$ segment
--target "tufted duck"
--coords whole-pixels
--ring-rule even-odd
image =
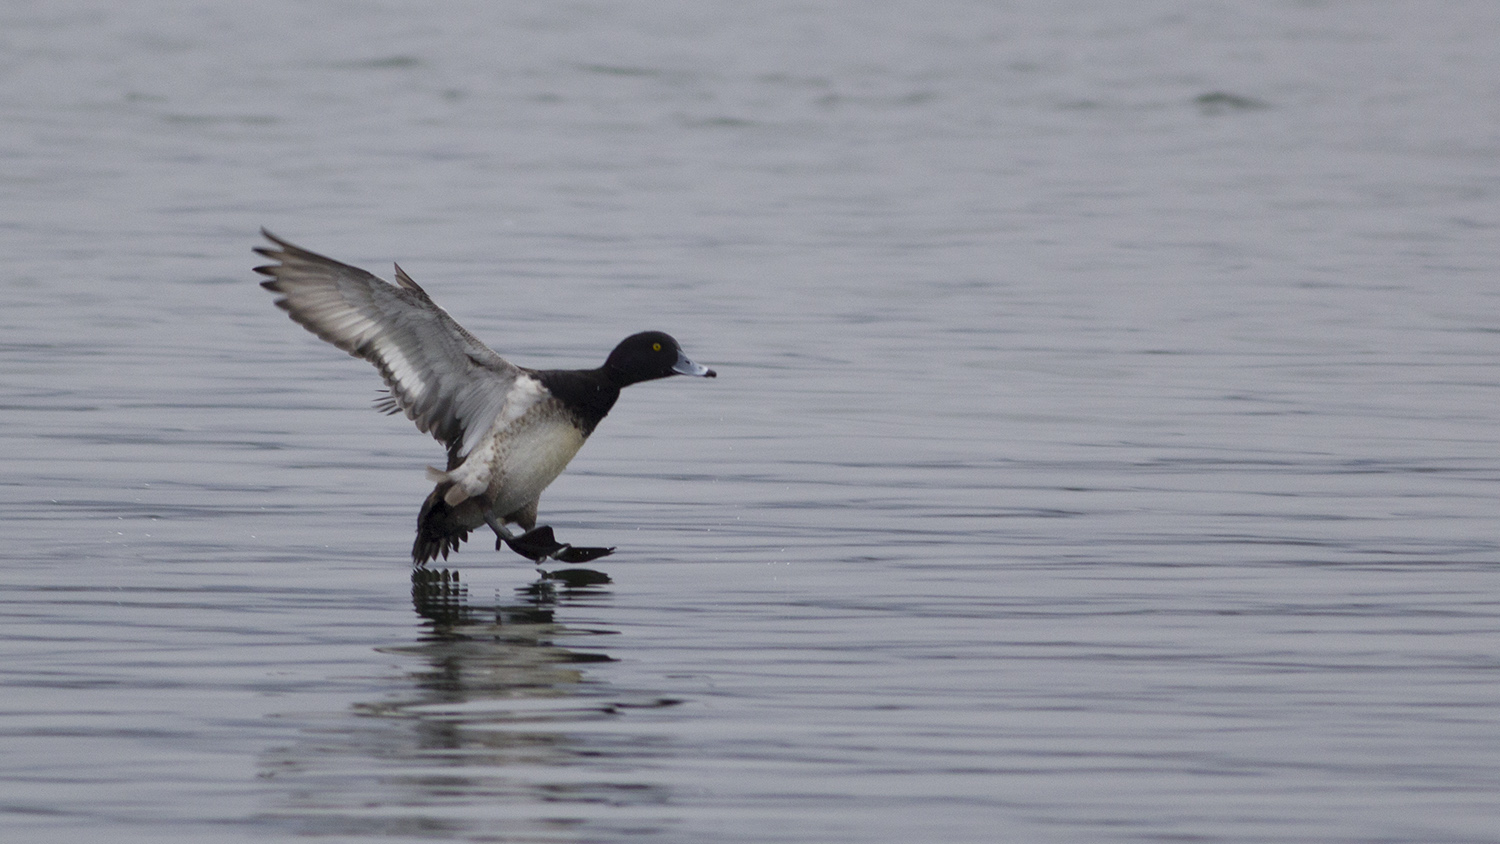
[[[713,378],[717,373],[688,359],[674,338],[659,331],[640,332],[621,341],[600,368],[584,370],[535,370],[513,365],[465,330],[397,265],[394,285],[364,271],[298,247],[261,229],[275,247],[255,247],[256,252],[276,262],[255,269],[270,278],[261,285],[279,295],[275,303],[316,336],[378,367],[389,393],[375,404],[386,413],[402,412],[447,447],[447,470],[427,470],[436,485],[421,507],[412,555],[417,566],[456,550],[472,530],[486,524],[515,551],[531,559],[579,562],[608,554],[613,548],[580,548],[557,542],[550,527],[536,527],[539,495],[561,472],[617,400],[621,387],[679,374]],[[517,524],[527,532],[517,536],[507,525]]]

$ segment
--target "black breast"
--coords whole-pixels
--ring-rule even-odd
[[[532,373],[563,406],[584,435],[588,436],[614,405],[619,395],[619,387],[612,384],[602,369],[596,370],[554,370],[536,371]]]

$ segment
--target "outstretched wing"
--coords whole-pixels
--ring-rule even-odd
[[[275,303],[318,337],[376,366],[391,391],[387,409],[403,411],[422,430],[442,441],[449,449],[450,465],[470,452],[502,410],[520,370],[466,331],[398,267],[394,285],[364,271],[298,247],[261,229],[275,247],[257,247],[254,251],[278,263],[257,267],[255,271],[271,277],[261,285],[280,295]]]

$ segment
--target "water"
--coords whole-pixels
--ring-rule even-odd
[[[13,841],[620,841],[1492,842],[1500,825],[1499,408],[1500,208],[1500,7],[1480,2],[653,4],[78,3],[10,3],[0,14],[0,241],[7,259],[1,333],[0,829]],[[565,541],[621,548],[595,565],[610,582],[569,588],[476,538],[438,575],[412,583],[405,558],[436,443],[370,410],[375,372],[300,331],[254,283],[250,250],[258,227],[385,274],[394,258],[475,333],[524,366],[592,366],[625,333],[664,328],[721,378],[634,386],[542,504]]]

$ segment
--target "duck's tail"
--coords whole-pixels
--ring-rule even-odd
[[[452,480],[444,480],[438,484],[426,499],[419,513],[417,524],[417,533],[412,552],[413,562],[419,566],[440,556],[445,559],[467,539],[474,526],[483,523],[483,515],[476,500],[469,498],[456,505],[450,505],[445,498],[453,484]]]

